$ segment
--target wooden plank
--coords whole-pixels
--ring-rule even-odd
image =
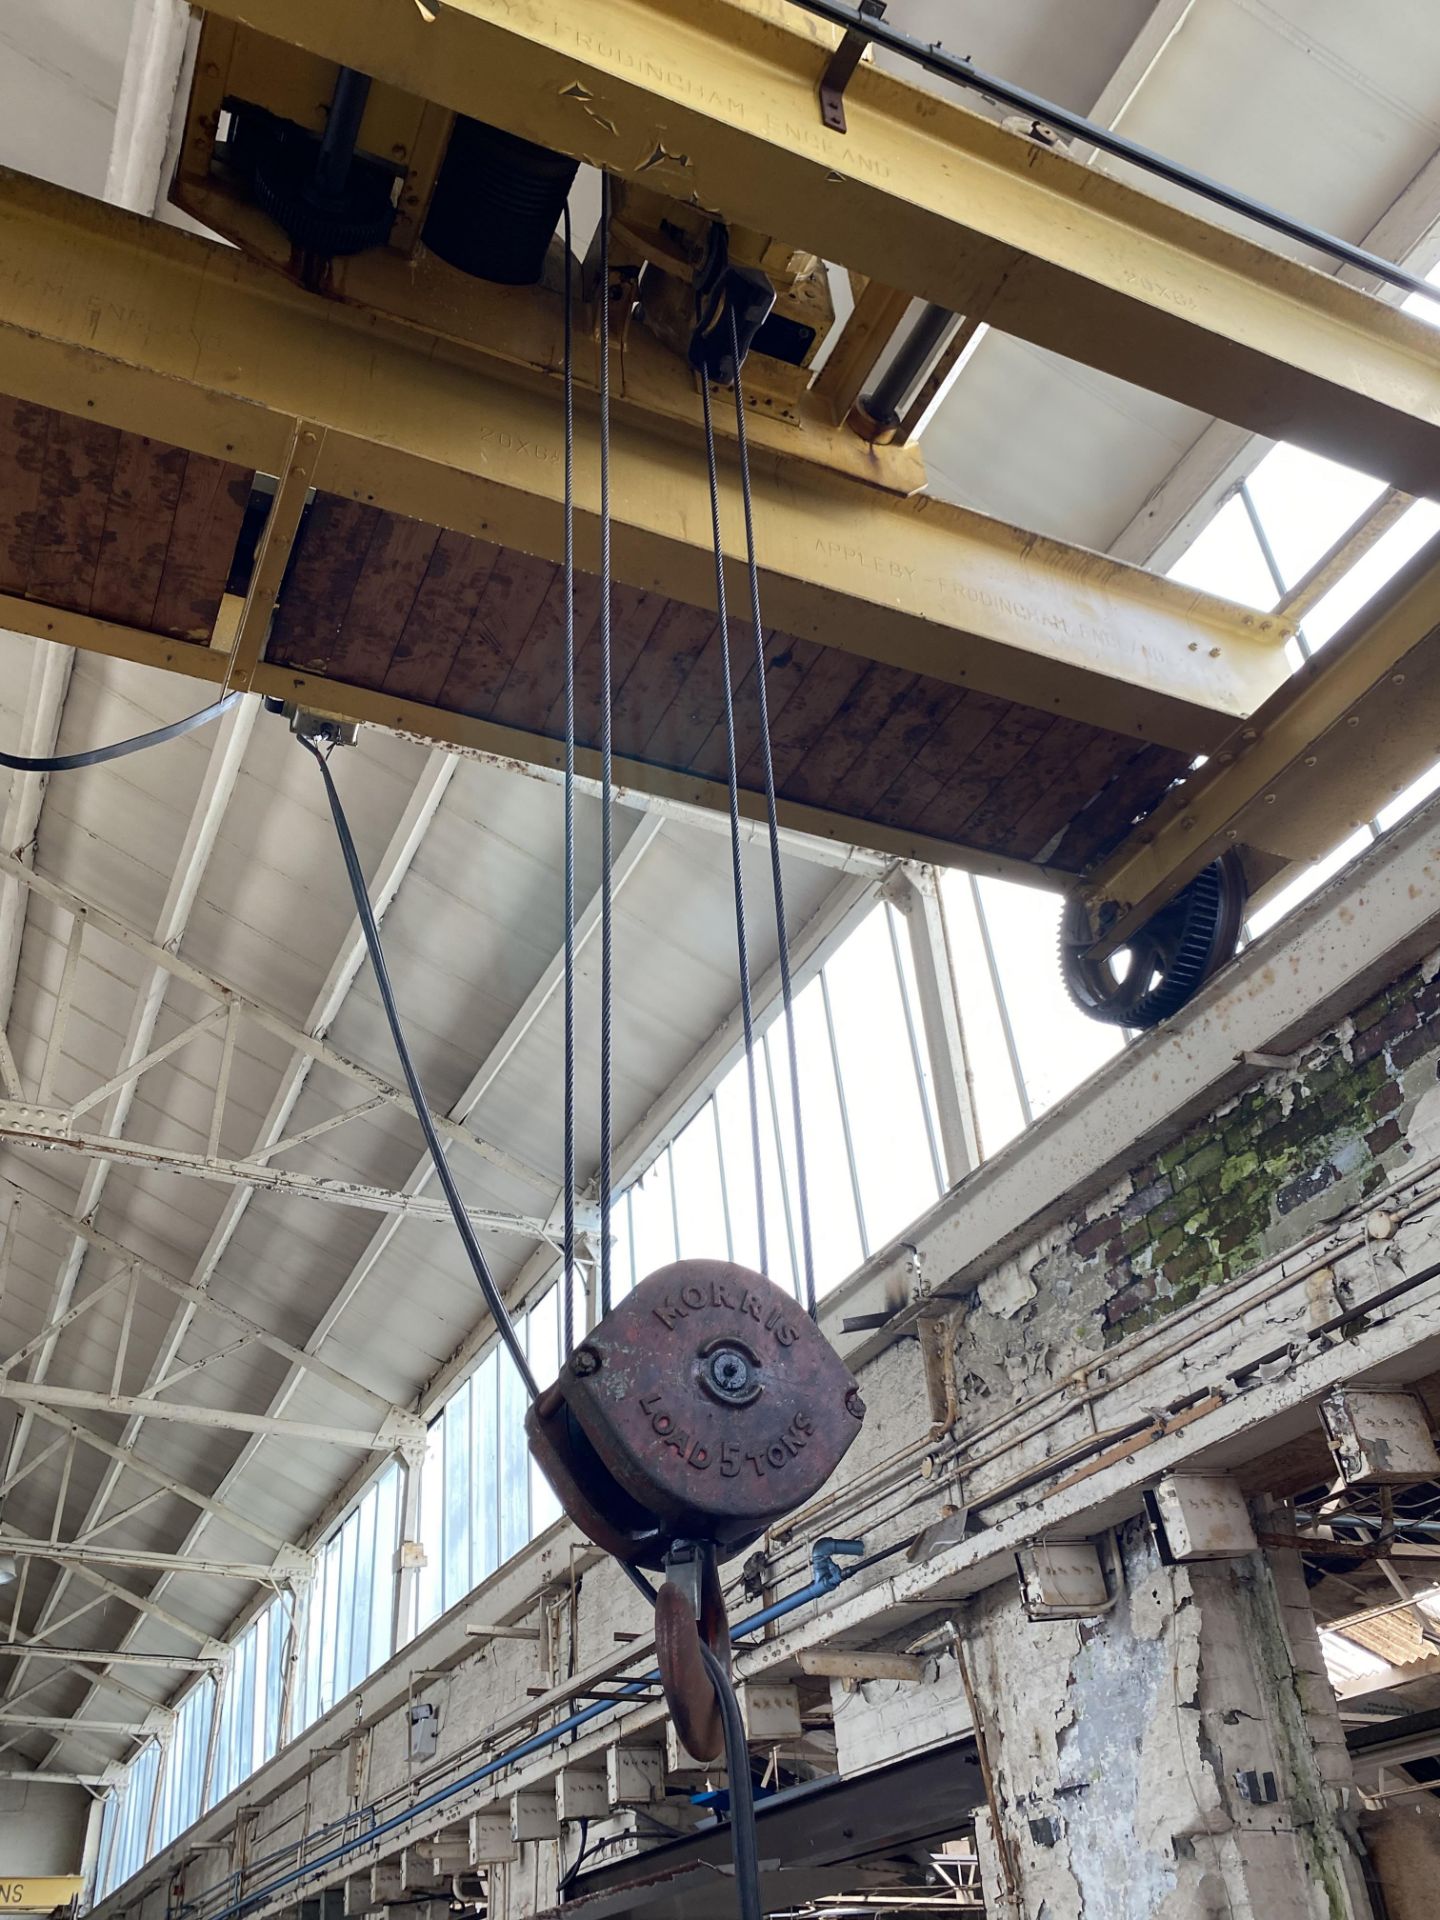
[[[663,607],[647,639],[616,694],[614,713],[614,747],[619,754],[641,754],[657,723],[657,718],[670,708],[703,653],[718,624],[714,612],[673,601]]]
[[[565,670],[565,583],[562,569],[556,572],[497,700],[492,718],[537,732],[543,729],[553,704],[559,699],[563,733],[563,697]],[[574,582],[575,604],[575,644],[577,661],[586,636],[598,618],[600,603],[599,577],[577,571]]]
[[[967,838],[973,821],[976,831],[986,830],[997,814],[1002,817],[1008,813],[1008,782],[1015,772],[1037,748],[1053,724],[1055,718],[1036,709],[1012,704],[997,719],[958,767],[949,785],[917,814],[907,815],[907,823],[931,828],[930,823],[945,823],[932,829],[957,838]]]
[[[864,676],[870,663],[857,656],[823,648],[781,713],[773,716],[770,730],[772,754],[777,790],[823,735],[844,700]],[[764,771],[759,739],[740,769],[740,785],[763,789]]]
[[[440,534],[383,682],[384,690],[403,698],[436,703],[461,645],[480,606],[500,551],[493,543],[446,530]]]
[[[254,481],[251,469],[191,451],[186,457],[184,476],[159,589],[152,615],[153,630],[178,638],[205,642],[213,632]]]
[[[803,757],[777,785],[786,797],[807,804],[819,804],[876,740],[895,712],[898,702],[916,687],[918,676],[899,669],[873,662],[844,700],[826,728]]]
[[[266,659],[313,672],[326,672],[339,644],[342,629],[381,510],[320,493],[311,504],[278,600]]]
[[[612,693],[623,686],[635,661],[668,603],[662,595],[622,585],[613,585],[611,607],[611,663]],[[579,742],[596,745],[599,739],[601,675],[598,617],[583,645],[577,652],[576,677],[576,731]],[[553,736],[564,737],[563,697],[553,702],[546,731]]]
[[[1012,783],[1010,811],[1002,835],[978,844],[1000,847],[1021,857],[1035,858],[1069,823],[1078,809],[1102,790],[1125,763],[1133,757],[1135,743],[1129,738],[1067,720],[1057,720],[1045,740],[1045,755],[1026,768],[1023,787]],[[1027,804],[1026,791],[1034,794]]]
[[[115,462],[98,563],[88,609],[92,615],[149,630],[162,580],[187,462],[185,450],[144,436],[126,433],[121,436]]]
[[[963,690],[918,676],[896,699],[887,718],[851,764],[828,782],[823,793],[816,793],[814,803],[834,806],[865,816],[873,816],[875,806],[965,699]]]
[[[50,410],[21,401],[7,400],[0,402],[0,590],[17,595],[25,594],[30,574],[31,554],[46,439],[51,415]]]
[[[499,554],[483,596],[442,689],[439,704],[454,711],[488,716],[557,570],[552,564],[507,548]]]
[[[966,763],[978,744],[1008,709],[1009,702],[972,691],[962,694],[892,782],[866,809],[871,817],[888,824],[912,824],[953,784],[959,768]]]
[[[772,735],[788,701],[792,698],[823,649],[815,643],[773,631],[767,634],[764,650],[768,712]],[[754,685],[753,644],[747,644],[741,655],[741,629],[734,633],[737,657],[737,680],[734,703],[737,765],[743,766],[759,743],[759,708]],[[726,738],[722,718],[691,761],[695,770],[716,779],[728,778]],[[742,678],[738,671],[738,659],[749,657],[750,669]]]
[[[655,763],[680,769],[687,768],[710,734],[722,722],[724,674],[727,662],[726,638],[713,614],[710,637],[668,708],[658,717],[642,749],[643,757]],[[731,672],[736,672],[736,659],[742,671],[751,654],[748,628],[742,634],[730,636]]]
[[[87,612],[99,559],[112,478],[121,436],[119,430],[56,412],[49,423],[35,518],[27,595],[40,602]]]
[[[358,580],[345,614],[340,635],[328,668],[333,676],[377,689],[384,684],[393,656],[411,615],[440,536],[438,528],[421,520],[383,512],[373,531]]]
[[[1121,838],[1134,821],[1147,813],[1188,765],[1187,757],[1172,749],[1151,745],[1141,747],[1091,803],[1082,809],[1057,845],[1049,863],[1066,871],[1080,872],[1089,867]]]

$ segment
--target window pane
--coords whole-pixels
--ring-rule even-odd
[[[982,1157],[991,1156],[1022,1130],[1024,1119],[986,956],[970,875],[949,871],[941,876],[954,977],[965,1032]]]
[[[441,1610],[443,1535],[444,1451],[442,1421],[431,1422],[420,1486],[420,1536],[425,1558],[416,1586],[417,1592],[415,1630],[419,1631],[436,1618]]]
[[[1231,498],[1169,571],[1170,578],[1261,610],[1270,610],[1279,596],[1243,503],[1238,494]]]
[[[1362,827],[1321,860],[1313,863],[1250,915],[1246,928],[1252,938],[1272,927],[1363,851],[1374,837],[1368,827]]]
[[[1440,786],[1440,761],[1437,761],[1401,792],[1396,799],[1380,810],[1376,820],[1382,830],[1387,829],[1405,817]]]
[[[527,1402],[524,1386],[507,1351],[499,1349],[500,1410],[499,1429],[499,1497],[502,1562],[522,1548],[529,1537],[529,1457],[523,1425]]]
[[[477,1530],[475,1573],[477,1582],[496,1570],[500,1557],[499,1375],[500,1361],[498,1348],[492,1350],[473,1379],[475,1442],[475,1523]]]
[[[443,1609],[449,1609],[471,1589],[470,1550],[470,1382],[466,1382],[454,1394],[443,1413],[445,1469]]]
[[[822,1295],[857,1266],[862,1258],[861,1239],[820,983],[817,977],[797,996],[794,1008],[811,1225],[817,1291]],[[798,1244],[800,1240],[799,1188],[794,1157],[794,1136],[786,1035],[783,1021],[777,1021],[767,1033],[767,1048]]]
[[[350,1686],[358,1685],[370,1672],[371,1614],[374,1599],[376,1556],[376,1494],[373,1486],[360,1501],[356,1514],[357,1532],[356,1574],[354,1596],[354,1613],[350,1642]]]
[[[1281,443],[1267,453],[1246,483],[1286,585],[1294,586],[1383,492],[1385,483],[1300,448]]]
[[[747,1078],[743,1061],[722,1080],[715,1097],[731,1233],[732,1259],[755,1270],[760,1265],[756,1221],[756,1194]],[[761,1110],[762,1129],[772,1133],[767,1099]]]
[[[1056,1102],[1124,1047],[1122,1030],[1090,1019],[1071,1003],[1058,966],[1059,930],[1062,902],[1059,896],[1011,882],[984,878],[979,885],[1032,1112],[1037,1115]]]
[[[727,1255],[725,1208],[712,1112],[708,1101],[675,1141],[671,1151],[681,1258],[725,1259]]]
[[[677,1258],[673,1193],[671,1185],[670,1158],[668,1149],[631,1189],[632,1210],[631,1219],[636,1273],[641,1280],[660,1267],[674,1262]]]
[[[871,914],[826,965],[824,971],[869,1244],[872,1250],[893,1236],[938,1197],[932,1152],[886,913],[884,908]]]
[[[1303,631],[1313,649],[1325,644],[1440,528],[1440,507],[1428,500],[1417,501],[1383,537],[1337,582],[1304,619]]]
[[[558,1375],[560,1362],[560,1283],[551,1288],[527,1313],[525,1329],[527,1357],[533,1372],[544,1388]],[[559,1518],[562,1510],[544,1474],[532,1459],[529,1464],[530,1526],[532,1536],[541,1532]]]
[[[394,1564],[398,1541],[400,1469],[393,1461],[382,1474],[375,1487],[375,1548],[372,1586],[370,1640],[366,1665],[366,1672],[375,1672],[390,1655],[394,1598]]]
[[[767,1247],[763,1270],[774,1283],[799,1297],[803,1289],[799,1278],[803,1263],[801,1226],[793,1176],[794,1136],[788,1072],[783,1079],[776,1078],[775,1063],[787,1056],[784,1032],[772,1026],[755,1052],[759,1102],[763,1200]]]

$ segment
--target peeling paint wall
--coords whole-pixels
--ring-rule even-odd
[[[1101,1353],[1124,1337],[1306,1238],[1366,1198],[1395,1171],[1440,1152],[1440,956],[1437,951],[1353,1012],[1097,1196],[1084,1196],[1069,1217],[986,1275],[968,1298],[957,1357],[962,1429],[982,1422]]]
[[[1349,1920],[1367,1915],[1333,1790],[1310,1737],[1270,1566],[1264,1557],[1189,1567],[1163,1567],[1145,1525],[1136,1522],[1118,1540],[1115,1605],[1090,1621],[1028,1620],[1014,1584],[991,1589],[968,1605],[965,1626],[1004,1834],[988,1833],[982,1853],[995,1912],[1004,1913],[1002,1846],[1014,1879],[1016,1920]]]

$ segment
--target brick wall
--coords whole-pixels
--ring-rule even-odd
[[[959,1357],[968,1392],[988,1401],[1019,1394],[1293,1244],[1359,1203],[1411,1159],[1410,1122],[1420,1099],[1440,1081],[1440,952],[1436,952],[1208,1116],[981,1281],[964,1322]],[[1012,1328],[1018,1321],[1034,1331],[1018,1364]]]

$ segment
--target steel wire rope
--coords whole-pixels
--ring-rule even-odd
[[[601,665],[601,909],[600,1318],[609,1312],[611,1301],[610,1229],[613,1188],[613,853],[612,680],[610,603],[609,318],[609,178],[603,175],[599,256],[600,647]],[[395,1048],[427,1147],[455,1225],[499,1335],[532,1403],[540,1392],[518,1334],[480,1246],[436,1129],[402,1026],[360,860],[325,752],[317,740],[297,735],[320,769],[362,932]],[[566,1231],[563,1285],[567,1332],[573,1335],[569,1295],[573,1233],[574,1027],[573,978],[574,872],[573,379],[570,221],[565,208],[565,471],[564,544],[567,738],[566,743]],[[726,1666],[701,1637],[700,1652],[720,1709],[724,1737],[740,1920],[763,1920],[753,1790],[748,1744],[734,1684]],[[724,587],[712,432],[707,431],[715,518],[717,578]],[[616,1560],[623,1573],[653,1609],[656,1591],[638,1567]],[[738,809],[732,718],[732,802]],[[727,628],[725,651],[728,694],[729,652]],[[743,897],[737,888],[737,909],[743,916]]]
[[[612,1296],[611,1220],[613,1201],[613,699],[611,644],[610,415],[610,326],[609,235],[611,192],[609,175],[602,172],[598,267],[600,566],[599,644],[601,673],[600,755],[601,761],[601,978],[599,1190],[600,1232],[599,1319],[610,1312]]]
[[[755,1186],[759,1267],[762,1272],[769,1271],[753,1011],[744,896],[733,687],[733,665],[725,580],[717,460],[709,380],[702,371],[700,378],[715,565],[718,628],[723,658],[723,708],[726,739],[732,878],[744,1047],[747,1074]]]
[[[789,1066],[797,1182],[801,1227],[804,1288],[804,1303],[811,1320],[819,1319],[798,1060],[798,1051],[773,760],[765,671],[765,648],[762,619],[739,333],[734,305],[729,308],[739,466],[755,656],[755,681],[783,1012]]]
[[[244,695],[237,689],[198,711],[178,720],[117,742],[68,754],[40,757],[22,756],[0,751],[0,767],[24,773],[51,773],[78,770],[113,761],[182,736],[218,718],[233,707]]]
[[[564,1081],[563,1152],[564,1210],[562,1269],[562,1361],[573,1350],[576,1225],[575,914],[575,740],[574,482],[573,249],[571,209],[567,198],[561,219],[564,250],[563,302],[564,485],[563,536],[565,678],[564,845]]]

